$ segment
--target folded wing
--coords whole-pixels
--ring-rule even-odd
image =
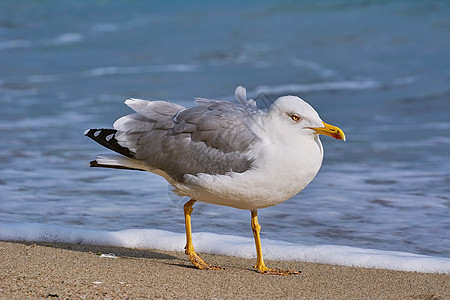
[[[215,101],[204,99],[197,100],[198,107],[186,108],[166,101],[149,101],[137,99],[128,99],[125,103],[137,113],[122,117],[114,123],[114,129],[88,130],[86,135],[108,148],[127,157],[122,159],[97,160],[95,166],[115,167],[155,171],[160,170],[164,172],[174,180],[182,183],[186,174],[195,175],[200,173],[215,174],[225,174],[230,171],[237,172],[244,172],[250,168],[253,161],[249,154],[250,145],[256,141],[257,137],[249,126],[258,112],[255,108],[229,102]],[[120,166],[110,166],[114,163],[120,162]]]

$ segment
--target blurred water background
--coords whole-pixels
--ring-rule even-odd
[[[129,97],[168,100],[191,107],[194,96],[232,100],[235,86],[243,84],[252,98],[262,93],[271,99],[288,94],[298,95],[310,103],[326,122],[339,126],[345,131],[348,141],[344,143],[323,137],[325,156],[323,167],[314,181],[300,194],[277,206],[259,211],[262,237],[309,245],[342,245],[450,257],[450,13],[449,1],[127,1],[0,1],[0,222],[53,224],[95,230],[115,230],[149,228],[184,233],[183,199],[172,194],[167,183],[156,175],[140,172],[88,168],[88,162],[105,149],[83,136],[85,128],[110,127],[118,117],[131,112],[122,102]],[[193,215],[193,230],[251,237],[250,212],[197,203]]]

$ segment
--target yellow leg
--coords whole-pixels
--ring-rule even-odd
[[[185,253],[188,255],[189,259],[196,268],[203,270],[221,270],[223,267],[211,265],[200,258],[195,252],[192,240],[191,217],[192,212],[193,210],[192,206],[195,204],[196,200],[191,199],[191,200],[187,202],[184,206],[185,223],[186,231],[186,240]]]
[[[265,264],[263,259],[260,235],[261,226],[259,225],[257,215],[257,209],[251,211],[251,224],[253,233],[255,240],[257,259],[257,263],[255,267],[257,271],[264,274],[283,275],[290,275],[299,274],[299,271],[285,271],[278,269],[271,269],[267,268]]]
[[[260,233],[261,227],[258,222],[257,214],[257,210],[252,210],[251,213],[251,222],[253,234],[255,239],[256,249],[257,259],[257,263],[255,267],[257,271],[263,273],[269,270],[265,265],[263,259],[261,243],[260,238]]]

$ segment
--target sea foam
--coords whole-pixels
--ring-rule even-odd
[[[369,268],[373,268],[431,273],[443,273],[450,274],[450,258],[426,256],[403,252],[374,250],[343,246],[329,245],[323,245],[307,246],[281,241],[262,239],[263,252],[266,259],[299,261]],[[185,233],[176,233],[167,231],[151,229],[132,229],[117,231],[97,231],[63,226],[31,223],[0,223],[0,240],[9,241],[48,242],[57,242],[102,245],[136,248],[153,249],[172,251],[181,251],[185,243]],[[198,252],[249,258],[255,258],[255,248],[253,239],[249,238],[230,235],[223,235],[205,232],[193,233],[193,242]]]

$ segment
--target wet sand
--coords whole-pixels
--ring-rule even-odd
[[[375,299],[450,299],[450,274],[433,274],[348,267],[309,263],[282,261],[266,261],[267,266],[301,271],[301,275],[289,276],[263,275],[252,270],[255,260],[232,257],[202,254],[203,258],[213,264],[219,264],[226,269],[218,271],[203,271],[193,268],[184,253],[78,244],[7,242],[0,242],[0,299],[189,299]],[[101,257],[99,254],[115,253],[116,258]]]

